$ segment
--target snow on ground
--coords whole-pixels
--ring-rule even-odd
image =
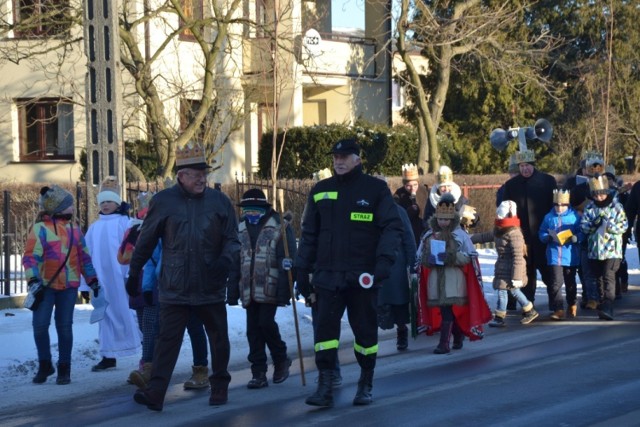
[[[74,343],[72,355],[71,384],[63,386],[55,385],[55,374],[43,385],[34,385],[31,381],[37,366],[37,354],[31,328],[31,312],[26,309],[9,309],[0,311],[0,410],[62,398],[78,398],[117,386],[130,387],[127,392],[133,393],[133,386],[125,386],[129,372],[138,366],[139,355],[118,359],[116,369],[97,373],[91,372],[91,367],[101,359],[97,339],[99,325],[88,323],[93,306],[85,304],[76,306],[74,322]],[[227,307],[231,350],[230,369],[243,370],[244,374],[232,380],[232,387],[238,382],[250,379],[249,364],[246,359],[248,348],[245,332],[245,310],[238,306]],[[495,306],[496,298],[491,285],[496,254],[493,249],[479,249],[479,253],[486,299],[492,310]],[[293,311],[292,305],[278,310],[277,317],[283,339],[287,342],[290,357],[297,357],[297,349]],[[296,303],[303,351],[307,354],[313,348],[313,341],[310,309],[301,302]],[[187,380],[191,371],[192,359],[188,333],[185,338],[172,382]],[[640,274],[637,249],[634,242],[626,249],[630,275]],[[351,344],[353,337],[345,317],[341,337],[342,347]],[[57,362],[57,336],[53,324],[50,330],[53,360]],[[536,295],[546,302],[546,288],[539,282]],[[395,334],[394,330],[381,332],[381,336]],[[315,370],[314,366],[307,366],[306,370]]]

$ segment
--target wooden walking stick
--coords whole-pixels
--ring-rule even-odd
[[[303,358],[301,346],[301,342],[297,312],[296,301],[294,294],[293,284],[292,267],[293,261],[290,256],[286,231],[286,227],[292,219],[290,212],[283,215],[283,220],[281,224],[282,231],[281,232],[281,239],[283,239],[283,244],[285,255],[285,259],[283,262],[283,267],[287,272],[294,316],[294,321],[297,343],[297,348],[300,364],[300,368],[302,385],[306,386],[305,374]]]

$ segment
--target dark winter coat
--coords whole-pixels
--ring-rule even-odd
[[[401,206],[397,206],[403,225],[404,230],[401,244],[396,251],[396,259],[392,267],[390,277],[382,282],[382,288],[379,292],[378,297],[378,305],[381,306],[386,304],[393,305],[401,305],[409,303],[409,285],[408,273],[412,274],[415,273],[416,259],[416,253],[417,249],[409,218],[406,212]]]
[[[397,207],[385,182],[362,172],[362,167],[359,165],[345,175],[336,175],[317,183],[310,192],[303,215],[300,240],[295,265],[300,270],[313,272],[312,286],[333,289],[359,286],[358,279],[363,272],[384,277],[389,275],[403,231],[403,227]]]
[[[159,302],[180,305],[200,305],[226,302],[226,279],[214,282],[211,277],[220,276],[216,270],[222,262],[229,266],[238,255],[240,244],[237,233],[238,228],[235,211],[228,197],[218,190],[207,188],[201,194],[193,195],[185,191],[179,183],[169,188],[161,191],[151,199],[149,210],[142,227],[130,264],[130,275],[139,276],[144,265],[151,256],[159,240],[162,239],[162,270],[159,279]]]
[[[634,232],[636,240],[636,242],[640,242],[640,231],[636,224],[636,220],[640,213],[640,181],[637,181],[632,187],[629,193],[626,201],[624,205],[625,212],[628,220],[628,224],[629,228],[634,228]]]
[[[513,200],[517,206],[517,215],[520,219],[522,234],[527,245],[529,254],[535,262],[536,267],[546,266],[546,245],[541,242],[538,237],[538,232],[545,215],[553,206],[553,190],[558,187],[555,178],[548,174],[541,172],[536,169],[528,179],[519,174],[506,182],[503,200]]]
[[[251,302],[284,305],[288,304],[290,297],[290,289],[288,272],[283,267],[283,260],[286,258],[282,235],[282,219],[276,211],[270,209],[255,226],[241,219],[241,226],[244,221],[246,232],[251,243],[245,247],[243,235],[240,236],[241,245],[241,256],[234,264],[229,276],[227,302],[233,306],[241,298],[243,307],[248,307]],[[293,259],[296,253],[296,242],[294,233],[287,219],[285,221],[286,239],[288,251],[288,258]],[[269,240],[275,236],[275,241]]]
[[[424,206],[427,201],[428,192],[426,186],[420,185],[415,196],[413,195],[403,187],[397,189],[393,196],[396,203],[405,209],[411,224],[416,246],[419,244],[420,238],[424,230],[423,217],[423,213],[420,206]]]

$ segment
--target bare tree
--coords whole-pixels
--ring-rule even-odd
[[[542,61],[558,42],[545,31],[532,36],[518,29],[525,26],[524,15],[528,2],[503,2],[496,4],[479,0],[456,1],[452,0],[434,2],[430,1],[412,2],[408,0],[401,0],[396,31],[396,44],[398,51],[406,65],[410,84],[416,95],[414,101],[420,126],[426,130],[421,136],[420,146],[418,164],[425,172],[438,170],[439,164],[439,154],[437,135],[448,93],[451,74],[455,71],[456,59],[464,55],[471,55],[482,61],[489,61],[497,69],[504,70],[505,84],[510,84],[510,78],[524,78],[535,83],[549,92],[549,83],[540,72]],[[419,48],[429,60],[430,75],[427,79],[421,78],[409,54],[412,48]]]

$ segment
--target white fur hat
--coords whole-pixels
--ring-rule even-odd
[[[508,200],[504,200],[506,201],[501,202],[496,211],[496,215],[497,219],[503,219],[509,216],[513,217],[517,217],[517,207],[514,201]]]

